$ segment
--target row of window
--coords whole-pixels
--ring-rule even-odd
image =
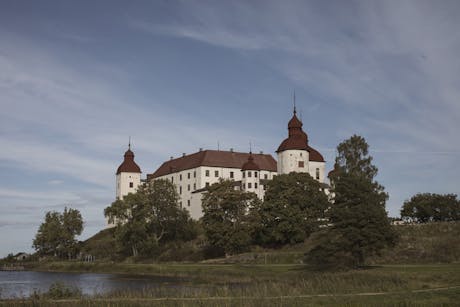
[[[190,207],[191,203],[191,201],[189,200],[187,200],[187,206]],[[179,204],[180,208],[182,208],[182,201],[180,201]]]
[[[220,171],[216,170],[214,172],[214,177],[218,178],[219,176],[219,172]],[[210,170],[205,170],[205,175],[206,177],[210,177]],[[233,179],[234,177],[234,172],[232,171],[230,172],[229,173],[229,178]],[[252,177],[252,173],[251,171],[247,171],[247,175],[248,177]],[[187,173],[187,178],[190,179],[191,179],[191,172]],[[254,177],[256,178],[258,177],[258,173],[256,170],[254,173]],[[180,174],[179,177],[179,181],[182,181],[182,174]],[[268,175],[266,174],[264,174],[264,179],[268,179]],[[193,172],[193,177],[196,178],[196,171]],[[174,182],[174,177],[171,177],[171,182],[175,183]],[[245,178],[245,172],[243,172],[243,178]],[[304,163],[302,162],[304,161],[299,161],[299,168],[300,166],[300,162]],[[302,166],[303,168],[303,163]]]
[[[248,189],[251,189],[252,187],[252,183],[247,183],[247,187]],[[258,184],[256,183],[254,183],[254,188],[256,189],[258,188]],[[242,184],[243,190],[246,188],[246,185],[244,183]],[[264,188],[265,190],[265,185]],[[262,184],[261,186],[263,186]]]
[[[190,191],[191,190],[191,186],[189,183],[187,186],[187,191]],[[182,194],[182,186],[179,186],[179,194]],[[196,183],[194,183],[193,186],[193,190],[196,190]]]

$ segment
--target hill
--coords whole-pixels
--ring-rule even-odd
[[[400,236],[400,242],[392,249],[385,250],[381,256],[370,259],[368,264],[414,264],[437,263],[449,263],[460,262],[460,222],[438,222],[436,223],[399,225],[394,226]],[[235,263],[258,264],[288,264],[301,263],[305,252],[311,247],[311,243],[308,239],[305,243],[276,249],[265,249],[258,247],[254,247],[251,252],[232,256],[224,258],[206,259],[206,253],[200,250],[199,244],[191,242],[182,245],[178,244],[171,245],[169,251],[164,249],[157,260],[166,262],[171,261],[204,261],[210,263]],[[105,229],[83,242],[82,253],[94,255],[99,260],[122,260],[116,253],[116,242],[113,236],[113,229]],[[167,257],[163,255],[175,255]]]

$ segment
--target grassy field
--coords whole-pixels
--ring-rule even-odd
[[[325,273],[312,271],[301,265],[239,265],[177,264],[160,265],[156,264],[84,264],[86,271],[99,272],[138,273],[167,276],[182,277],[186,283],[186,287],[163,287],[138,291],[117,292],[89,298],[85,297],[68,298],[63,300],[50,300],[38,297],[33,300],[13,301],[3,301],[2,304],[17,306],[83,305],[88,306],[145,306],[149,305],[170,306],[303,306],[308,305],[349,306],[386,306],[390,305],[411,306],[456,305],[460,300],[460,264],[416,265],[394,265],[370,267],[365,269],[346,272]],[[70,263],[49,264],[48,269],[64,271],[82,270],[81,266],[76,267]]]
[[[38,262],[26,264],[27,269],[46,271],[117,273],[175,277],[184,282],[178,287],[167,286],[139,291],[125,291],[90,297],[76,295],[62,299],[53,299],[43,294],[27,300],[0,301],[0,305],[17,306],[214,306],[306,306],[310,305],[341,306],[460,306],[460,230],[460,223],[429,223],[431,224],[395,226],[402,239],[394,249],[385,251],[381,256],[369,259],[367,268],[346,272],[316,272],[301,264],[304,253],[310,247],[310,242],[274,250],[255,247],[251,252],[225,258],[211,259],[193,263],[162,263],[157,259],[143,260],[147,263],[130,263],[131,259],[126,259],[122,262],[112,262],[102,258],[113,249],[114,242],[109,231],[104,231],[85,242],[85,252],[94,254],[97,250],[97,258],[102,260],[92,263],[85,263],[78,261],[64,261]]]

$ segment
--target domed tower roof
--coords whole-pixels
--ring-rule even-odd
[[[288,138],[283,141],[278,148],[277,152],[288,150],[308,150],[308,137],[306,133],[302,129],[303,123],[296,117],[296,110],[294,107],[293,115],[291,119],[288,124]]]
[[[130,143],[128,149],[125,153],[124,156],[124,161],[122,162],[118,168],[116,173],[117,175],[123,172],[137,173],[141,173],[141,170],[139,166],[135,163],[134,159],[134,155],[133,151],[131,151],[130,147]]]
[[[260,169],[259,165],[255,162],[253,156],[252,157],[252,152],[250,152],[248,159],[243,165],[242,167],[242,171],[251,170],[260,170]]]

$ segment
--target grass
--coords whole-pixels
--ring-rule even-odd
[[[176,287],[162,287],[146,289],[138,291],[120,291],[97,296],[58,300],[43,298],[18,301],[3,301],[4,304],[15,306],[46,306],[61,305],[74,306],[78,305],[93,306],[145,306],[149,305],[166,306],[287,306],[321,305],[334,306],[370,306],[390,305],[407,306],[423,305],[427,306],[455,304],[460,301],[460,264],[410,265],[391,265],[370,267],[365,269],[346,272],[315,272],[302,265],[220,265],[198,264],[171,264],[167,265],[149,264],[115,264],[110,271],[127,273],[142,272],[146,274],[168,276],[180,276],[184,281],[183,285]],[[102,264],[88,264],[92,271],[107,272],[108,267]],[[56,267],[69,269],[73,267],[63,263],[54,263]]]

